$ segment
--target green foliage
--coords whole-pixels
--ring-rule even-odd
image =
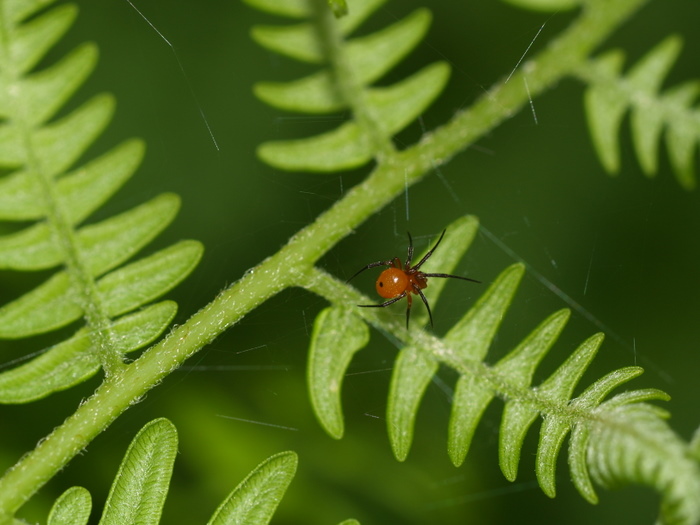
[[[158,525],[167,494],[178,446],[177,430],[169,420],[162,418],[147,423],[133,439],[124,457],[113,483],[99,525],[136,523]],[[209,521],[209,525],[237,524],[242,525],[264,525],[268,523],[295,474],[298,457],[292,452],[283,452],[269,458],[256,467],[222,503]],[[48,525],[86,525],[91,509],[90,493],[82,487],[72,487],[58,498],[49,514]]]
[[[47,521],[47,525],[86,525],[89,519],[92,506],[90,493],[84,487],[72,487],[67,490],[57,499],[52,508]]]
[[[143,427],[133,440],[126,453],[111,488],[100,523],[100,525],[107,525],[131,523],[158,524],[168,489],[178,445],[176,428],[166,418],[152,421]]]
[[[306,0],[243,0],[249,5],[258,9],[274,14],[291,18],[304,18],[311,15],[310,3]]]
[[[455,466],[463,463],[476,428],[488,404],[497,396],[505,401],[500,433],[499,460],[503,474],[514,481],[525,436],[537,418],[542,418],[536,464],[538,484],[547,495],[555,497],[555,463],[566,437],[570,433],[569,464],[573,484],[589,502],[597,502],[588,469],[602,486],[611,486],[611,479],[650,484],[662,492],[664,519],[670,523],[694,523],[700,519],[700,508],[696,497],[700,474],[697,463],[688,460],[688,447],[676,438],[664,454],[684,458],[685,483],[672,484],[667,481],[660,453],[649,453],[646,442],[635,437],[655,432],[661,441],[670,430],[659,417],[659,411],[643,402],[669,399],[665,393],[654,389],[632,390],[604,400],[616,388],[642,373],[641,367],[627,367],[609,373],[574,398],[574,390],[603,342],[601,333],[588,338],[545,382],[531,387],[534,372],[570,318],[567,310],[554,313],[491,368],[482,363],[521,279],[523,267],[515,264],[500,275],[476,304],[441,341],[422,346],[409,338],[397,357],[388,397],[387,428],[396,459],[405,460],[411,444],[416,416],[423,394],[442,362],[461,373],[455,388],[449,427],[448,452]],[[397,127],[391,124],[398,107],[376,105],[370,83],[379,77],[367,71],[385,73],[416,44],[403,36],[393,41],[386,37],[393,54],[369,46],[358,55],[377,59],[375,69],[358,59],[353,51],[358,39],[341,46],[337,41],[351,32],[339,26],[340,36],[321,23],[322,30],[314,35],[311,25],[253,29],[253,38],[268,49],[312,64],[328,63],[335,73],[324,71],[294,82],[258,84],[255,91],[259,98],[280,109],[313,114],[351,109],[355,118],[338,129],[317,137],[264,144],[258,153],[269,164],[282,169],[330,172],[359,166],[373,159],[386,162],[393,153],[390,136],[418,115],[441,90],[447,77],[414,75],[411,91],[418,95],[409,105],[420,108]],[[682,183],[689,188],[694,145],[691,121],[697,120],[686,112],[696,93],[689,87],[677,90],[665,98],[665,110],[648,111],[666,71],[677,54],[677,42],[671,39],[639,64],[623,82],[619,79],[620,61],[615,54],[597,60],[596,67],[608,75],[588,76],[591,86],[586,95],[590,125],[600,155],[609,171],[617,170],[619,146],[616,139],[624,112],[632,103],[635,143],[646,172],[651,174],[657,167],[656,141],[664,123],[669,127],[669,151]],[[332,437],[342,436],[343,426],[339,398],[342,379],[352,357],[367,339],[346,306],[340,303],[322,312],[316,322],[309,358],[310,393],[317,416]],[[476,221],[471,218],[470,231],[452,231],[447,240],[460,245],[441,251],[460,254],[454,261],[441,261],[440,271],[449,272],[469,245],[476,229]],[[379,34],[399,34],[401,23],[419,37],[423,34],[419,12]],[[379,312],[355,312],[387,332],[391,327]],[[648,418],[625,418],[623,428],[618,428],[617,410],[653,415]],[[575,3],[555,4],[523,2],[532,8],[547,9],[573,7]],[[320,286],[311,288],[334,302],[343,294],[330,294]],[[650,463],[643,474],[636,471],[640,456]],[[428,288],[434,302],[442,288]],[[338,361],[329,367],[334,351]],[[605,475],[601,475],[600,464],[606,464]],[[394,100],[410,98],[404,92]]]
[[[167,494],[178,443],[177,433],[172,423],[165,419],[158,419],[146,424],[133,439],[123,459],[110,491],[100,523],[102,525],[132,523],[155,524],[159,522],[164,502]],[[89,492],[81,487],[72,487],[59,497],[51,510],[48,521],[48,525],[85,525],[88,521],[91,509],[91,498]]]
[[[697,523],[700,503],[697,497],[689,496],[700,492],[697,460],[691,460],[687,444],[668,428],[664,421],[668,414],[657,407],[636,401],[652,398],[653,394],[641,392],[619,394],[603,404],[594,412],[595,418],[590,422],[586,432],[590,432],[590,446],[587,451],[591,474],[597,482],[606,487],[617,487],[631,482],[648,484],[659,488],[662,494],[661,515],[667,523]]]
[[[527,9],[550,12],[557,12],[577,7],[583,4],[585,0],[504,0],[505,2],[515,6]]]
[[[695,432],[692,439],[690,443],[690,450],[696,459],[700,461],[700,426]]]
[[[414,346],[407,346],[401,350],[397,358],[392,377],[387,409],[387,426],[394,454],[398,460],[403,461],[406,457],[412,441],[414,422],[420,401],[430,381],[438,370],[438,362],[426,355]],[[425,265],[437,272],[451,273],[467,250],[476,235],[478,228],[478,220],[474,217],[468,216],[457,220],[448,227],[448,232],[439,249],[434,253]],[[441,279],[433,279],[424,293],[430,304],[437,304],[441,292],[448,281]],[[427,313],[416,315],[415,324],[425,324]]]
[[[92,342],[87,329],[82,328],[71,338],[58,344],[26,364],[19,366],[0,375],[0,401],[7,403],[22,403],[40,399],[54,392],[79,384],[94,375],[100,368],[100,357],[95,354]],[[134,314],[124,316],[116,320],[111,326],[119,351],[126,352],[135,350],[153,341],[167,328],[176,312],[176,304],[171,301],[165,301],[145,308]]]
[[[427,31],[431,17],[427,10],[420,9],[389,27],[371,34],[348,40],[346,45],[341,45],[341,39],[346,37],[382,4],[382,0],[355,0],[349,14],[337,26],[325,18],[319,31],[311,23],[281,27],[258,26],[253,29],[252,36],[262,46],[295,59],[316,64],[328,63],[338,69],[325,69],[299,80],[282,83],[260,83],[255,86],[255,94],[266,103],[283,110],[302,113],[325,114],[348,110],[352,100],[362,100],[362,113],[356,112],[353,119],[334,130],[317,136],[298,140],[270,142],[262,145],[258,152],[261,159],[273,166],[288,170],[333,172],[361,166],[391,148],[391,136],[403,129],[420,115],[442,91],[449,77],[449,65],[441,62],[427,66],[408,78],[390,86],[370,87],[417,46]],[[285,2],[281,2],[276,14],[286,15]],[[326,49],[322,37],[336,44],[332,49]]]
[[[516,479],[525,437],[537,419],[542,419],[535,467],[538,483],[547,496],[555,496],[555,466],[564,442],[569,435],[568,460],[572,483],[589,503],[598,501],[592,482],[605,487],[636,482],[654,487],[661,494],[664,523],[700,523],[700,437],[686,444],[666,425],[667,412],[647,402],[669,399],[656,388],[612,392],[643,372],[636,366],[616,369],[577,393],[580,381],[604,340],[600,333],[587,338],[548,378],[533,386],[533,375],[569,320],[568,310],[554,312],[493,366],[485,362],[525,270],[520,263],[505,269],[486,289],[474,306],[441,338],[422,330],[427,313],[417,310],[410,332],[382,309],[355,309],[369,300],[314,266],[337,241],[407,188],[566,77],[578,74],[589,86],[586,98],[593,137],[605,166],[613,171],[619,167],[617,136],[624,113],[631,108],[633,134],[640,161],[647,174],[657,170],[657,139],[666,128],[671,160],[683,185],[690,188],[697,137],[697,117],[692,107],[698,86],[689,83],[659,94],[661,82],[680,51],[677,39],[666,40],[623,76],[621,54],[590,55],[643,0],[511,0],[514,4],[542,10],[565,9],[582,4],[581,16],[542,52],[436,131],[427,132],[416,145],[397,151],[392,137],[416,119],[441,94],[450,74],[446,63],[433,63],[391,86],[376,85],[422,41],[432,16],[423,8],[383,29],[355,37],[362,23],[385,3],[380,0],[246,0],[251,6],[298,21],[289,26],[255,26],[251,37],[271,51],[321,68],[296,82],[262,82],[255,87],[256,96],[277,109],[305,114],[346,113],[351,119],[329,133],[298,140],[269,142],[259,147],[258,156],[270,165],[287,170],[334,172],[375,163],[376,169],[274,255],[253,268],[168,336],[160,339],[176,312],[174,302],[151,303],[181,281],[199,261],[202,246],[189,240],[129,262],[173,220],[180,204],[177,196],[165,194],[109,219],[85,223],[130,178],[144,154],[140,141],[128,141],[92,160],[82,158],[111,119],[115,102],[101,94],[66,115],[59,112],[95,67],[95,46],[84,45],[39,72],[35,68],[76,17],[73,6],[45,9],[51,0],[0,0],[0,117],[0,218],[15,231],[0,238],[0,269],[22,271],[56,270],[44,283],[0,308],[0,338],[19,339],[70,327],[74,333],[25,364],[0,375],[0,402],[27,403],[76,384],[105,368],[104,384],[62,424],[0,479],[0,524],[13,523],[18,509],[110,423],[192,355],[271,296],[293,285],[318,293],[332,304],[315,321],[308,367],[309,391],[318,419],[329,434],[338,439],[344,432],[341,403],[342,382],[353,356],[367,344],[369,323],[399,346],[387,403],[387,427],[394,456],[404,461],[412,445],[417,413],[427,388],[442,366],[457,372],[447,440],[448,455],[455,465],[463,464],[484,411],[495,397],[504,402],[499,439],[499,464],[507,480]],[[178,438],[171,422],[159,419],[148,424],[132,442],[112,486],[101,523],[158,523],[170,481]],[[285,451],[264,461],[220,505],[209,523],[268,523],[295,473],[297,454]],[[477,219],[464,217],[451,224],[441,249],[425,266],[433,271],[452,272],[477,234]],[[92,505],[88,491],[75,487],[63,493],[50,512],[49,524],[87,523]],[[425,295],[435,304],[447,281],[433,280]],[[132,363],[125,356],[158,340]]]
[[[347,15],[348,9],[347,5],[346,0],[328,0],[329,5],[333,11],[334,15],[338,18]]]
[[[321,424],[332,437],[339,439],[343,436],[344,430],[340,397],[342,381],[354,353],[364,347],[369,339],[369,332],[365,323],[355,316],[352,308],[330,307],[322,311],[316,318],[310,344],[307,379],[310,396],[315,412]]]
[[[507,269],[496,279],[468,313],[450,330],[445,338],[449,342],[460,346],[460,355],[463,359],[471,361],[481,361],[485,358],[492,340],[516,291],[524,270],[521,265],[514,265]],[[448,441],[448,449],[453,463],[460,466],[467,452],[476,426],[483,412],[495,393],[484,377],[467,375],[460,378],[455,389]]]
[[[582,75],[590,83],[585,96],[586,112],[595,146],[602,163],[609,173],[614,174],[620,170],[620,146],[618,138],[623,118],[627,112],[631,111],[630,123],[636,153],[644,173],[651,177],[658,171],[659,139],[665,129],[669,159],[679,183],[688,190],[695,187],[694,162],[700,140],[700,111],[693,106],[700,91],[700,81],[686,82],[661,92],[662,83],[680,53],[681,39],[672,35],[660,43],[637,62],[626,74],[622,75],[624,55],[622,51],[608,51],[587,65]]]
[[[689,460],[688,446],[675,436],[661,418],[663,411],[644,402],[652,400],[669,400],[668,394],[655,389],[628,390],[605,400],[613,390],[643,373],[640,367],[621,368],[604,376],[574,398],[574,390],[595,356],[603,340],[603,334],[595,334],[579,345],[557,370],[537,386],[530,385],[537,367],[555,342],[569,319],[568,309],[556,312],[542,322],[513,350],[491,367],[483,362],[516,291],[524,270],[519,263],[502,272],[476,303],[440,341],[405,338],[411,342],[401,349],[395,363],[387,406],[387,429],[395,456],[401,461],[406,458],[412,441],[416,415],[425,390],[442,363],[461,373],[454,391],[449,427],[448,452],[455,466],[462,465],[483,412],[496,396],[505,400],[499,440],[499,462],[503,473],[511,482],[515,480],[525,436],[537,418],[542,418],[536,463],[537,480],[544,493],[554,498],[557,458],[567,435],[571,434],[568,457],[572,481],[583,497],[592,503],[598,502],[589,473],[589,468],[598,483],[607,487],[616,481],[645,483],[657,488],[663,494],[663,513],[668,523],[695,523],[700,516],[700,504],[694,496],[700,488],[700,469],[697,463]],[[343,374],[362,339],[347,338],[347,348],[341,334],[348,330],[358,331],[357,322],[338,304],[334,317],[325,309],[316,323],[313,341],[328,339],[343,357],[342,368],[331,376],[317,376],[311,391],[339,393]],[[441,251],[448,260],[434,261],[435,266],[450,272],[472,240],[478,226],[474,217],[465,217],[449,227],[445,241],[451,248]],[[368,313],[373,323],[384,330],[390,329],[379,316]],[[328,419],[327,409],[313,405],[321,422]],[[671,483],[671,472],[682,472],[683,482]],[[430,286],[434,302],[442,289]],[[341,418],[339,402],[334,408],[333,418]],[[665,441],[669,446],[663,451],[654,449]]]
[[[239,524],[244,525],[263,525],[269,522],[276,508],[293,477],[296,471],[297,457],[294,452],[282,452],[269,458],[256,467],[234,490],[221,504],[208,524],[217,525]]]
[[[166,193],[119,215],[90,224],[84,224],[131,176],[143,157],[144,145],[133,139],[80,166],[74,167],[111,119],[115,103],[109,95],[98,95],[64,117],[55,118],[56,114],[82,84],[96,65],[97,51],[93,45],[82,45],[55,64],[34,72],[34,68],[72,23],[76,10],[71,6],[61,6],[42,13],[27,22],[23,21],[42,7],[45,2],[24,2],[22,8],[7,8],[1,57],[3,73],[0,88],[0,115],[5,119],[0,129],[0,165],[11,173],[0,180],[0,219],[19,223],[18,231],[0,237],[0,269],[23,271],[60,269],[39,286],[0,308],[0,339],[26,338],[68,326],[82,318],[86,324],[72,336],[47,349],[25,364],[0,374],[0,403],[26,403],[78,384],[95,374],[102,366],[111,374],[122,365],[123,356],[156,340],[170,324],[177,306],[169,300],[140,309],[175,286],[193,270],[203,252],[199,242],[183,241],[124,266],[126,262],[152,241],[174,218],[179,208],[179,197]]]

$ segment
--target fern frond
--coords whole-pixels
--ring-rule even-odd
[[[22,403],[40,399],[54,392],[69,388],[88,379],[98,372],[101,366],[99,356],[95,352],[88,329],[82,327],[74,336],[58,344],[27,363],[0,374],[0,400],[4,403]],[[171,301],[164,301],[144,308],[133,314],[123,316],[112,322],[112,332],[117,343],[115,350],[124,353],[141,348],[155,340],[170,324],[177,310],[177,305]]]
[[[536,368],[554,343],[569,319],[569,310],[562,310],[553,314],[545,320],[523,340],[519,346],[497,363],[494,367],[499,373],[509,376],[517,388],[525,388],[529,387]],[[464,461],[477,425],[483,412],[496,394],[484,380],[474,379],[471,383],[463,378],[459,379],[464,384],[463,401],[471,394],[475,396],[474,408],[469,410],[463,402],[459,411],[455,410],[450,426],[450,456],[454,464],[458,466]],[[502,471],[508,480],[515,480],[520,451],[526,432],[538,414],[515,402],[508,402],[504,408],[499,451],[499,459]],[[522,274],[522,268],[516,267]],[[509,293],[514,293],[514,287]]]
[[[668,427],[663,419],[667,414],[659,412],[659,408],[643,403],[621,403],[614,398],[599,407],[590,425],[591,445],[588,449],[588,459],[592,476],[603,486],[612,487],[635,482],[657,487],[662,495],[661,512],[663,523],[676,524],[697,523],[700,519],[700,479],[698,462],[687,445]]]
[[[258,154],[268,164],[282,169],[327,172],[332,172],[361,166],[393,149],[392,136],[403,129],[414,120],[435,100],[446,84],[450,72],[449,65],[441,62],[428,65],[408,78],[389,86],[371,87],[419,44],[428,29],[431,17],[429,11],[421,8],[389,27],[372,34],[345,40],[358,26],[382,4],[384,0],[357,0],[352,4],[348,15],[336,21],[322,2],[310,3],[314,7],[305,14],[321,18],[320,30],[310,23],[283,27],[259,26],[252,29],[252,37],[261,45],[273,51],[304,62],[326,65],[325,69],[299,80],[283,83],[259,83],[253,91],[263,101],[282,110],[314,114],[326,114],[350,110],[354,118],[332,131],[305,139],[270,142],[260,146]],[[280,2],[277,9],[256,0],[247,0],[249,4],[283,15],[299,12],[292,7],[296,2]]]
[[[99,525],[118,525],[136,523],[159,523],[170,484],[178,443],[177,430],[169,420],[162,418],[147,423],[132,440],[112,484]],[[223,501],[209,521],[208,525],[220,525],[234,523],[267,524],[271,518],[295,474],[298,459],[294,452],[284,452],[272,456],[256,467]],[[48,525],[87,525],[92,505],[90,493],[82,487],[71,487],[56,500],[49,514]]]
[[[589,84],[585,97],[586,112],[593,141],[602,164],[610,174],[618,173],[620,166],[619,152],[620,147],[618,138],[623,117],[630,110],[633,141],[637,156],[644,173],[652,177],[658,170],[658,154],[660,137],[664,131],[670,162],[679,183],[688,190],[695,187],[694,167],[700,135],[700,110],[694,105],[700,90],[700,81],[692,81],[661,91],[662,82],[681,51],[681,39],[673,35],[661,42],[634,65],[626,74],[622,73],[624,55],[619,51],[611,51],[596,59],[590,61],[579,73]]]
[[[38,287],[0,307],[0,339],[23,338],[56,330],[83,318],[86,324],[73,335],[21,366],[0,374],[0,403],[21,403],[35,400],[83,381],[104,367],[108,374],[123,366],[123,356],[153,341],[166,329],[175,314],[176,304],[166,301],[137,310],[171,289],[191,272],[202,254],[201,244],[186,240],[124,266],[173,220],[179,208],[179,196],[165,193],[135,208],[91,225],[84,222],[128,180],[140,162],[145,148],[139,140],[129,140],[82,166],[73,167],[110,121],[115,107],[111,95],[98,95],[68,114],[55,118],[60,109],[86,79],[96,64],[97,50],[93,45],[82,45],[56,63],[36,72],[32,69],[71,25],[77,11],[71,6],[59,6],[24,21],[50,2],[5,2],[0,47],[0,166],[10,173],[0,179],[0,220],[19,223],[19,231],[0,237],[0,269],[26,271],[61,268]]]
[[[606,487],[618,481],[648,484],[660,491],[665,502],[662,511],[666,522],[690,524],[700,519],[700,506],[697,502],[697,490],[700,485],[700,469],[690,447],[673,434],[663,421],[664,411],[645,402],[669,399],[668,395],[656,389],[629,390],[607,398],[613,391],[643,373],[641,368],[632,366],[614,370],[591,384],[578,395],[573,394],[603,342],[602,333],[589,337],[547,378],[537,386],[530,384],[538,365],[553,346],[569,319],[569,310],[562,310],[549,316],[517,346],[492,366],[485,364],[487,353],[512,300],[524,271],[523,265],[515,264],[501,273],[464,317],[441,340],[413,330],[408,334],[400,324],[385,320],[383,313],[355,309],[356,320],[339,304],[331,308],[345,312],[336,323],[317,323],[314,339],[333,337],[334,352],[345,356],[336,365],[331,384],[318,376],[312,390],[331,390],[339,395],[343,373],[362,342],[352,338],[352,349],[344,348],[342,319],[354,328],[361,317],[405,343],[397,357],[391,382],[387,411],[388,434],[395,456],[400,460],[405,459],[410,448],[416,415],[426,389],[441,364],[451,367],[460,374],[455,388],[449,425],[448,454],[457,467],[464,461],[476,428],[488,404],[497,396],[505,401],[499,437],[499,463],[506,478],[512,481],[516,478],[525,436],[538,418],[542,419],[535,467],[538,484],[549,497],[556,495],[555,476],[557,459],[566,439],[570,435],[568,457],[572,481],[584,498],[594,503],[598,500],[590,477]],[[312,290],[333,301],[366,304],[367,299],[345,296],[318,270]],[[473,235],[451,235],[455,231],[464,234],[466,224],[476,229],[476,220],[469,218],[449,227],[445,241],[463,245],[460,256],[469,244]],[[672,483],[676,467],[683,472],[682,481]],[[659,468],[662,461],[676,461],[676,466]],[[668,440],[668,446],[664,451],[650,449],[662,446]],[[338,404],[336,417],[342,417]],[[645,417],[631,416],[639,411]],[[630,415],[617,417],[618,412]]]

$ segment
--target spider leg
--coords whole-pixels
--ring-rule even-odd
[[[408,331],[409,327],[410,314],[412,306],[412,297],[409,293],[407,296],[406,322],[406,328]]]
[[[411,267],[411,262],[413,257],[414,249],[412,238],[410,232],[407,232],[409,240],[408,250],[407,257],[405,265],[405,268],[408,269]]]
[[[398,301],[406,296],[408,292],[404,291],[403,293],[398,296],[391,299],[385,302],[380,304],[362,305],[356,305],[359,307],[385,307],[390,305]]]
[[[420,296],[422,300],[425,305],[428,312],[431,326],[432,329],[433,327],[433,319],[431,310],[428,302],[427,299],[420,288],[414,284],[413,286],[415,293],[416,293]]]
[[[368,269],[380,266],[392,266],[394,263],[394,259],[387,261],[379,261],[371,263],[362,268],[358,271],[352,276],[346,280],[346,283],[354,279],[358,275],[364,271]]]
[[[440,273],[424,273],[422,274],[426,277],[451,278],[455,278],[457,279],[464,280],[477,283],[481,283],[482,282],[474,279],[463,277],[455,275]]]
[[[446,228],[442,233],[436,244],[434,245],[432,249],[427,252],[425,256],[421,259],[419,263],[414,266],[413,269],[419,269],[430,257],[436,249],[440,243],[444,236],[446,232]]]

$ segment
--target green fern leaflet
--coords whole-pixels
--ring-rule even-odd
[[[641,59],[623,77],[621,73],[624,55],[621,51],[611,51],[592,61],[580,72],[590,85],[585,94],[585,105],[591,133],[598,155],[607,171],[613,174],[618,173],[620,166],[619,154],[620,146],[618,138],[623,118],[628,110],[632,112],[630,121],[636,154],[644,173],[652,177],[658,170],[659,144],[661,135],[665,131],[669,159],[679,183],[688,190],[695,187],[695,159],[700,138],[700,110],[693,106],[700,92],[700,81],[690,81],[660,92],[662,82],[681,52],[681,39],[673,36],[664,40]]]
[[[114,99],[108,95],[97,95],[67,115],[56,116],[94,68],[98,55],[94,45],[82,45],[54,64],[37,71],[35,66],[72,24],[77,9],[66,4],[33,16],[48,3],[41,1],[3,2],[3,22],[0,44],[0,116],[0,165],[7,174],[0,179],[0,219],[17,225],[12,233],[0,237],[0,269],[26,272],[59,269],[38,286],[0,308],[0,339],[17,339],[42,334],[82,322],[73,335],[47,349],[23,365],[0,374],[0,403],[25,403],[85,381],[103,367],[108,375],[124,366],[124,355],[151,343],[169,326],[177,307],[170,301],[148,304],[183,280],[198,263],[203,249],[197,241],[184,241],[125,265],[172,221],[179,209],[179,197],[166,193],[116,216],[90,224],[85,223],[129,178],[140,163],[145,148],[139,140],[130,140],[89,161],[81,160],[86,150],[108,124],[114,111]]]

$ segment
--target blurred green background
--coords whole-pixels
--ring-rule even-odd
[[[222,499],[258,463],[273,453],[292,449],[300,455],[300,468],[272,523],[335,523],[353,516],[364,524],[653,523],[659,502],[652,490],[636,487],[601,493],[600,505],[590,506],[572,489],[563,451],[558,472],[557,499],[546,498],[534,482],[535,426],[523,451],[518,481],[507,483],[496,464],[501,402],[494,402],[484,417],[464,466],[453,468],[445,451],[453,374],[444,370],[430,387],[419,414],[415,442],[406,463],[395,462],[389,448],[384,418],[388,382],[396,348],[377,334],[352,363],[343,391],[347,436],[338,443],[325,435],[315,420],[305,394],[305,353],[314,317],[326,302],[296,288],[273,298],[186,363],[119,420],[44,488],[22,515],[43,523],[51,501],[72,484],[87,486],[99,509],[127,445],[143,423],[160,416],[171,418],[180,433],[180,450],[163,523],[204,523]],[[672,426],[687,440],[698,423],[696,375],[700,364],[698,343],[700,195],[678,187],[663,151],[658,177],[646,180],[634,157],[627,120],[622,135],[622,171],[616,179],[605,175],[594,154],[583,117],[581,84],[568,79],[534,103],[538,124],[527,108],[377,214],[328,254],[319,264],[344,279],[368,262],[404,254],[408,228],[420,250],[451,221],[464,214],[477,214],[484,228],[458,271],[488,282],[515,260],[525,261],[529,270],[487,360],[494,363],[553,310],[568,306],[561,293],[575,304],[572,320],[536,376],[540,380],[556,368],[582,339],[603,329],[609,337],[582,384],[588,384],[615,367],[640,364],[648,371],[630,387],[657,387],[671,393]],[[83,41],[96,41],[102,54],[97,70],[65,110],[104,90],[116,95],[119,104],[114,122],[85,157],[92,158],[131,136],[142,136],[148,144],[147,158],[134,178],[93,219],[98,220],[134,206],[165,190],[181,194],[184,207],[173,225],[148,249],[153,250],[183,238],[199,239],[207,246],[204,259],[193,275],[170,295],[180,304],[180,323],[283,243],[366,175],[367,169],[335,175],[287,174],[257,161],[254,148],[263,141],[316,134],[338,124],[338,120],[285,114],[257,102],[250,89],[257,80],[290,80],[313,70],[258,48],[248,36],[251,25],[280,22],[237,1],[134,1],[171,46],[125,0],[79,1],[80,14],[75,26],[44,62],[50,64]],[[464,2],[432,1],[433,27],[423,44],[381,83],[391,83],[436,60],[449,60],[454,72],[445,94],[418,122],[396,137],[398,145],[415,143],[423,130],[437,127],[511,71],[544,23],[530,55],[541,49],[571,21],[573,13],[529,13],[492,0]],[[630,64],[671,32],[685,36],[685,48],[666,85],[700,77],[700,3],[690,0],[655,0],[632,19],[605,46],[626,48]],[[6,469],[69,414],[98,385],[98,379],[30,405],[1,407],[0,469]],[[453,285],[434,309],[436,332],[443,333],[471,306],[483,288]],[[390,0],[359,32],[382,28],[423,4],[410,0]],[[7,302],[44,277],[0,273],[1,303]],[[4,363],[49,344],[55,336],[2,345]],[[355,284],[371,294],[374,276],[366,276]]]

